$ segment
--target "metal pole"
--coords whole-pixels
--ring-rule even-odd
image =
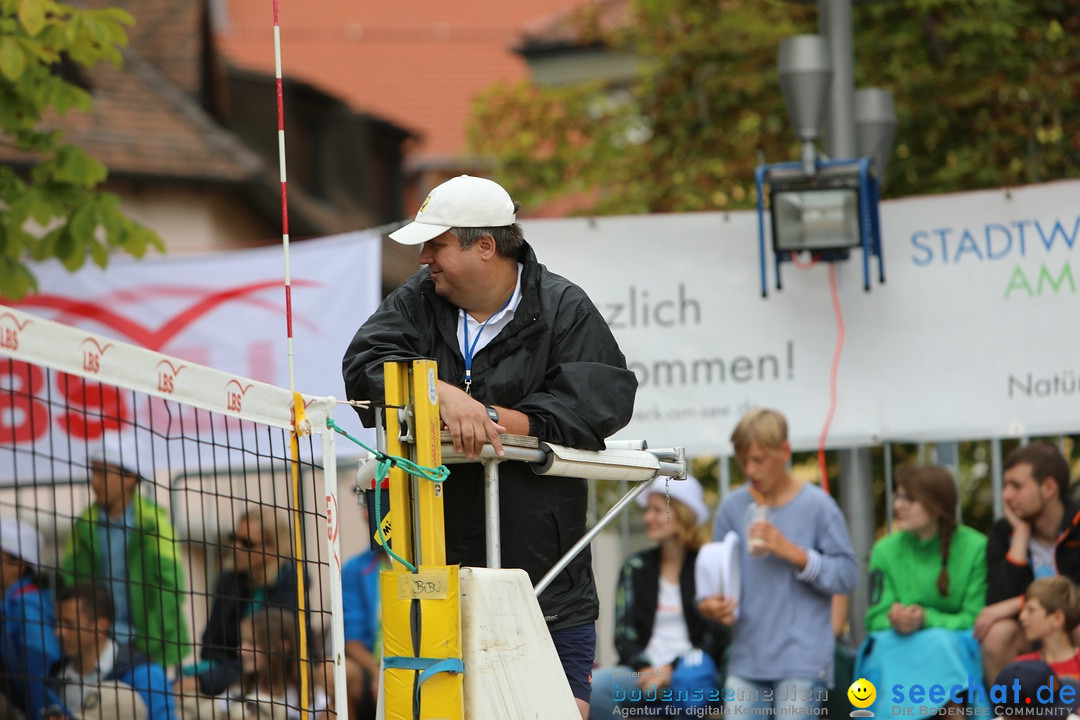
[[[818,0],[819,31],[827,40],[833,69],[825,140],[826,152],[830,159],[850,159],[858,156],[854,111],[854,74],[852,0]],[[871,492],[871,458],[869,448],[854,448],[839,451],[841,497],[860,571],[856,589],[849,606],[849,615],[852,638],[858,645],[865,635],[864,619],[868,604],[867,566],[874,535],[873,506]]]
[[[872,477],[870,452],[868,448],[843,449],[839,453],[841,484],[841,499],[852,540],[852,544],[860,570],[855,590],[849,605],[849,616],[852,640],[857,646],[865,638],[865,616],[868,606],[868,560],[874,537],[874,517],[871,490]]]
[[[893,469],[892,443],[887,441],[883,446],[884,454],[883,452],[885,484],[885,501],[886,523],[885,528],[887,533],[892,533],[893,527],[894,474]]]
[[[535,593],[538,597],[569,564],[611,521],[618,514],[651,485],[651,480],[639,481],[592,527],[585,534],[545,575],[534,587]]]
[[[1003,502],[1002,498],[1003,480],[1003,457],[1001,439],[996,437],[991,440],[991,483],[993,498],[993,518],[995,521],[999,519],[1003,516]]]
[[[487,568],[501,568],[501,521],[500,516],[499,459],[487,459],[482,461],[484,472],[486,523],[486,548]]]
[[[819,31],[827,40],[833,69],[825,137],[826,152],[830,159],[850,159],[858,156],[855,120],[852,0],[818,0]]]

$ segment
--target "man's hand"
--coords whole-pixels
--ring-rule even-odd
[[[922,607],[914,604],[907,606],[894,602],[890,609],[888,616],[890,623],[895,631],[903,635],[911,634],[922,628],[925,621],[925,613]]]
[[[714,595],[698,600],[698,608],[703,616],[725,626],[730,627],[736,623],[735,610],[737,606],[737,601],[734,597],[719,595]]]
[[[478,458],[484,445],[489,442],[498,456],[503,457],[505,452],[499,439],[500,434],[506,432],[505,427],[496,424],[489,417],[485,406],[459,388],[440,380],[438,386],[441,421],[450,434],[455,450],[470,459]]]
[[[1030,523],[1018,517],[1009,507],[1008,503],[1003,503],[1003,513],[1012,528],[1009,550],[1007,552],[1007,559],[1022,564],[1027,563],[1029,541],[1033,535],[1033,529]]]

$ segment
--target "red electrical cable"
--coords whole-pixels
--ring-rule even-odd
[[[824,424],[821,431],[818,444],[818,459],[821,476],[822,488],[829,493],[829,481],[827,471],[825,448],[826,440],[831,423],[835,413],[837,401],[837,380],[839,363],[845,336],[845,330],[843,317],[838,296],[835,263],[829,263],[829,279],[831,298],[837,323],[837,338],[830,371],[829,386],[829,406]]]

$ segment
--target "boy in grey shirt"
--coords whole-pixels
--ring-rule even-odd
[[[714,520],[713,538],[720,541],[728,531],[735,531],[740,538],[741,597],[713,596],[700,600],[700,609],[705,616],[735,628],[724,698],[728,710],[773,708],[772,714],[804,714],[823,705],[832,676],[834,638],[831,611],[832,596],[851,593],[856,584],[858,569],[844,517],[831,497],[817,486],[799,482],[787,471],[791,452],[785,416],[773,410],[755,409],[743,416],[730,437],[747,482],[724,500]]]

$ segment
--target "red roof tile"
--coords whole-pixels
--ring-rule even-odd
[[[522,42],[522,29],[538,20],[580,4],[582,0],[514,0],[505,3],[486,0],[414,0],[410,2],[340,2],[321,0],[281,0],[279,11],[283,74],[308,83],[347,100],[354,109],[374,113],[423,136],[412,152],[412,160],[458,158],[465,149],[468,110],[475,94],[497,81],[513,82],[529,77],[525,62],[513,49]],[[214,30],[219,51],[233,63],[242,67],[274,73],[273,10],[268,0],[221,0],[222,17]]]

